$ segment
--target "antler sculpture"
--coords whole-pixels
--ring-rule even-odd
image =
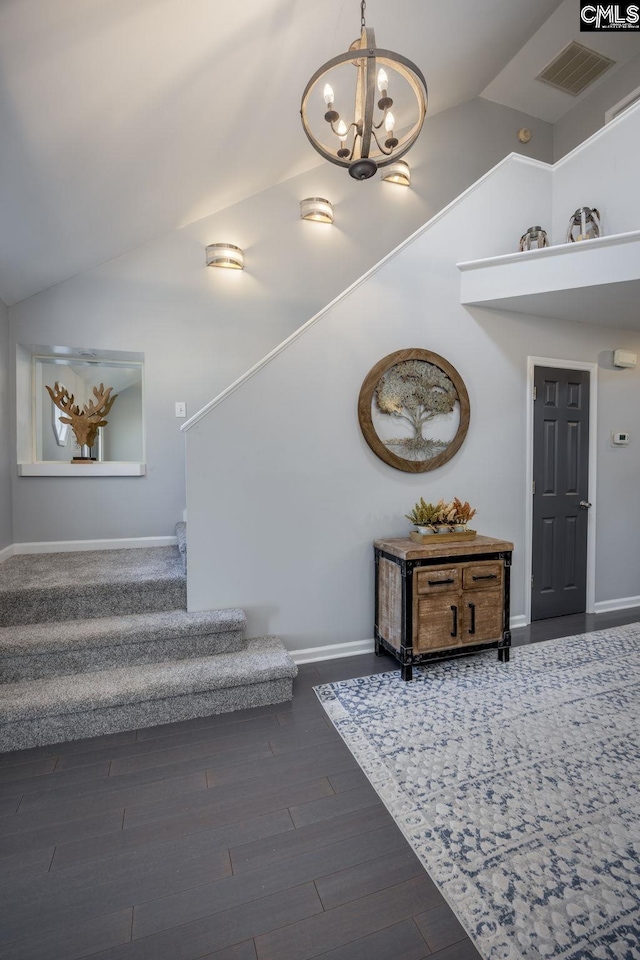
[[[92,447],[96,439],[98,428],[107,425],[108,421],[105,419],[118,395],[111,396],[112,387],[105,388],[102,382],[99,387],[93,387],[93,393],[96,399],[96,403],[91,399],[84,406],[82,411],[74,401],[75,397],[56,382],[54,388],[45,385],[48,392],[53,402],[66,416],[60,418],[60,422],[70,424],[79,445]]]

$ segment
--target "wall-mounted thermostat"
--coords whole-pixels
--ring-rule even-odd
[[[614,366],[622,368],[635,368],[637,361],[637,354],[629,351],[619,349],[614,351],[613,358]]]
[[[628,445],[630,442],[630,434],[627,432],[612,432],[612,443],[615,445]]]

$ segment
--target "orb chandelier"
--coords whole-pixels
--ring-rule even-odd
[[[365,25],[366,0],[361,0],[361,37],[350,45],[349,51],[326,62],[311,77],[302,96],[301,117],[304,130],[312,146],[328,161],[347,168],[353,178],[360,180],[371,178],[378,169],[397,160],[409,150],[419,135],[427,109],[427,91],[426,82],[419,68],[408,59],[392,51],[376,48],[374,30]],[[348,87],[355,87],[349,107]],[[361,55],[353,56],[355,51],[362,51]],[[351,113],[340,112],[351,109]]]

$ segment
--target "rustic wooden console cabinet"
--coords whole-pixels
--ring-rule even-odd
[[[378,655],[387,650],[400,661],[403,680],[412,680],[412,667],[436,659],[464,654],[492,647],[497,648],[500,661],[508,661],[511,636],[509,627],[510,611],[510,572],[513,543],[484,536],[440,544],[435,534],[431,543],[420,545],[407,538],[380,540],[374,542],[376,574],[375,607],[375,650]]]

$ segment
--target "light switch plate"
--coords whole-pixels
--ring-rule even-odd
[[[175,418],[186,418],[187,414],[186,409],[186,402],[178,401],[180,402],[175,402]]]

